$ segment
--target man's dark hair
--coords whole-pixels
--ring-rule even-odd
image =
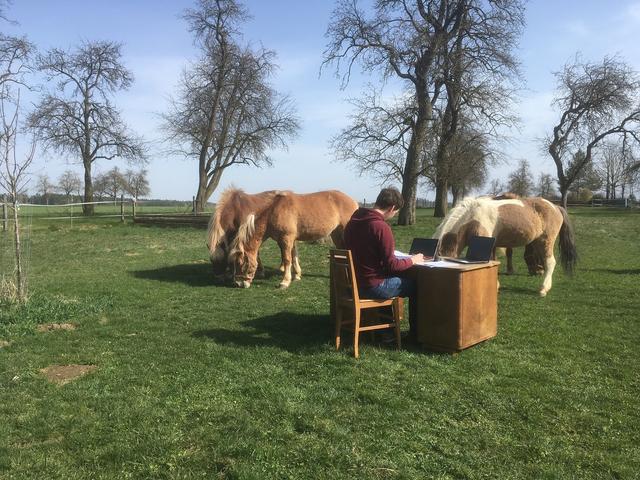
[[[402,197],[400,192],[395,188],[391,187],[389,188],[385,188],[381,190],[375,202],[375,206],[383,210],[385,210],[390,207],[394,207],[397,209],[401,209],[404,204],[404,201]]]

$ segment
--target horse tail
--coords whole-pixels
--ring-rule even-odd
[[[252,213],[248,215],[245,221],[239,226],[238,231],[236,237],[232,243],[230,253],[231,256],[244,252],[246,244],[251,238],[255,232],[255,214]]]
[[[578,259],[573,228],[566,210],[562,207],[558,206],[563,218],[563,222],[561,227],[559,236],[560,256],[563,268],[567,274],[572,275],[575,269]]]

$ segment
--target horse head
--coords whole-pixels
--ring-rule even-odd
[[[258,252],[259,244],[256,248],[252,248],[250,241],[255,231],[255,214],[250,214],[245,221],[240,226],[231,247],[229,254],[229,263],[233,265],[233,276],[234,282],[238,287],[249,288],[255,276],[258,265]]]
[[[455,233],[449,232],[444,234],[443,234],[439,242],[438,255],[445,257],[458,257],[458,235]]]

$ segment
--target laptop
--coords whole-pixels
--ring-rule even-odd
[[[409,252],[410,255],[421,253],[426,257],[435,257],[438,245],[439,239],[435,238],[413,238],[411,246]]]
[[[466,264],[485,263],[491,260],[496,240],[495,237],[472,236],[469,241],[467,252],[465,258],[454,258],[446,257],[446,260],[454,262]]]

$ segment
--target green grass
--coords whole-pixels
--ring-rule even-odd
[[[515,252],[517,275],[501,277],[498,337],[456,355],[389,349],[364,339],[359,360],[352,359],[350,350],[334,352],[328,313],[327,246],[310,243],[299,246],[304,278],[286,290],[277,290],[279,256],[271,240],[262,249],[268,276],[245,291],[216,284],[210,274],[203,230],[141,227],[108,222],[74,224],[33,222],[30,275],[31,301],[26,307],[0,309],[0,340],[12,342],[0,351],[0,478],[171,478],[312,479],[361,478],[386,479],[431,478],[637,478],[639,463],[640,336],[638,286],[640,278],[640,215],[632,211],[588,209],[571,210],[581,259],[574,279],[557,270],[551,292],[544,300],[537,296],[541,278],[527,276],[521,249]],[[97,364],[97,371],[64,386],[51,385],[37,372],[50,364]],[[407,249],[412,237],[432,234],[437,222],[423,209],[415,227],[394,227],[399,249]],[[76,322],[78,330],[36,333],[37,323]]]

